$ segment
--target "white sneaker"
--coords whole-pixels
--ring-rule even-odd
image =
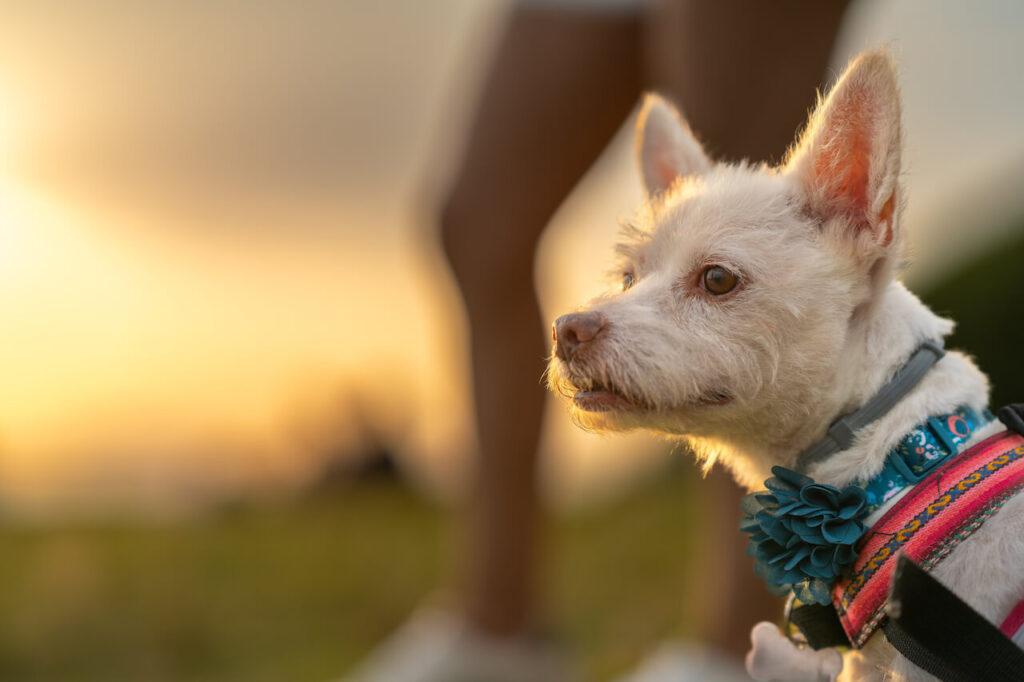
[[[653,654],[647,657],[635,671],[616,682],[752,682],[741,663],[711,649],[690,643],[678,642],[666,642],[658,647]]]
[[[344,682],[566,682],[572,679],[564,660],[552,645],[533,640],[493,637],[474,631],[455,615],[441,610],[430,608],[419,610],[403,625],[368,656]]]

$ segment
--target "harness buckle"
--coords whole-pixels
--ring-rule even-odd
[[[918,474],[913,471],[902,457],[900,457],[897,451],[893,450],[887,455],[887,462],[899,475],[903,477],[908,484],[915,484],[925,479],[937,463],[946,459],[936,460],[930,463],[931,465]]]

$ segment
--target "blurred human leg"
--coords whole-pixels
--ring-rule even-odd
[[[471,333],[472,371],[479,452],[470,481],[463,586],[465,616],[478,630],[497,635],[516,634],[529,627],[535,603],[538,536],[537,450],[545,392],[539,380],[545,364],[545,333],[533,286],[533,265],[538,237],[560,203],[611,138],[637,100],[640,84],[640,16],[636,8],[618,7],[602,10],[526,2],[515,6],[486,82],[464,156],[441,216],[443,245],[463,296]]]

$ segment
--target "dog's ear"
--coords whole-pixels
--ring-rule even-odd
[[[636,142],[638,159],[645,186],[649,194],[654,195],[664,191],[681,177],[703,173],[710,167],[710,163],[701,146],[679,114],[666,100],[655,94],[648,94],[645,98],[637,120]]]
[[[786,171],[796,175],[803,188],[809,211],[824,221],[836,218],[845,218],[844,237],[853,237],[855,251],[861,255],[880,254],[895,241],[898,213],[901,142],[900,103],[894,63],[885,51],[866,53],[854,61],[815,110],[802,137],[794,147],[787,162]]]

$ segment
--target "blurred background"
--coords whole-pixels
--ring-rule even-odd
[[[465,319],[437,240],[434,213],[455,161],[507,2],[500,0],[73,2],[0,2],[0,679],[315,680],[343,674],[452,571],[453,515],[473,438]],[[889,43],[902,71],[909,207],[904,218],[914,260],[904,279],[932,305],[960,322],[952,345],[968,349],[994,381],[993,407],[1023,398],[1024,364],[1016,355],[1023,346],[1024,172],[1024,6],[1011,1],[859,0],[848,11],[832,61],[837,72],[859,50]],[[684,529],[690,487],[700,484],[687,457],[644,435],[606,439],[576,430],[552,402],[545,423],[542,447],[545,497],[555,514],[548,539],[547,620],[580,659],[587,679],[607,679],[626,670],[662,636],[700,632],[700,613],[681,598],[694,551]],[[547,320],[603,289],[618,226],[643,196],[632,163],[630,120],[557,213],[538,252],[536,283]]]

